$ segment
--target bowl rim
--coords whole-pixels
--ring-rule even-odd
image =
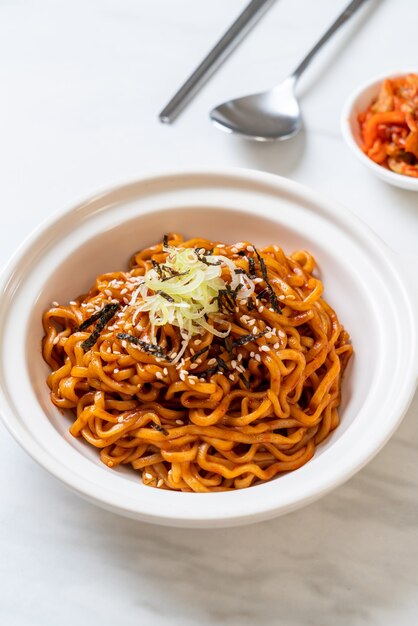
[[[416,386],[415,371],[404,379],[403,392],[399,396],[392,421],[377,443],[372,441],[362,449],[362,454],[354,454],[339,473],[324,480],[319,487],[284,507],[275,507],[264,500],[257,510],[243,511],[240,506],[236,513],[230,514],[220,511],[215,515],[201,514],[199,510],[194,510],[192,514],[186,511],[153,514],[140,512],[128,503],[122,505],[103,491],[99,493],[95,484],[93,491],[88,480],[82,485],[50,456],[46,452],[38,442],[32,439],[13,414],[0,380],[0,415],[7,428],[18,442],[38,463],[80,495],[105,508],[145,521],[175,526],[206,527],[239,525],[273,517],[296,509],[316,499],[347,480],[370,460],[383,446],[400,423],[412,399]],[[54,225],[70,214],[101,199],[130,187],[148,183],[193,176],[215,178],[220,181],[239,182],[246,184],[250,182],[281,191],[286,190],[299,197],[315,203],[329,218],[352,231],[382,255],[388,256],[387,263],[398,277],[407,302],[409,306],[408,315],[414,331],[414,344],[409,358],[415,367],[418,361],[417,327],[414,323],[413,305],[394,257],[386,245],[359,217],[310,188],[285,178],[259,171],[239,168],[228,168],[220,170],[216,168],[192,169],[185,168],[146,174],[135,181],[111,187],[90,197],[80,203],[72,204],[47,218],[23,241],[4,268],[0,276],[0,287],[4,290],[22,258],[36,241]],[[0,306],[0,328],[3,321]],[[203,494],[207,497],[215,494]]]
[[[392,171],[376,163],[363,152],[354,138],[350,123],[353,115],[353,108],[358,98],[362,96],[365,91],[372,87],[377,86],[384,80],[388,78],[393,78],[406,75],[412,73],[418,74],[418,68],[406,68],[405,70],[399,71],[388,71],[376,75],[363,82],[352,91],[346,99],[341,112],[340,121],[341,132],[346,143],[358,159],[379,177],[392,184],[398,187],[403,187],[411,190],[418,189],[418,178],[409,177]]]

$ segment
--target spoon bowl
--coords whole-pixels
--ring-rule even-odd
[[[294,93],[295,81],[291,76],[278,86],[269,91],[251,95],[226,102],[213,109],[210,114],[210,118],[217,126],[226,131],[238,134],[254,140],[261,141],[283,140],[291,137],[299,131],[302,125],[302,118],[299,104]]]
[[[277,86],[268,91],[228,101],[218,106],[211,111],[210,118],[216,126],[228,132],[237,134],[247,138],[259,141],[284,140],[294,136],[300,129],[302,125],[302,118],[300,108],[294,92],[295,84],[317,53],[329,39],[354,13],[366,0],[352,0],[305,57],[291,75]]]

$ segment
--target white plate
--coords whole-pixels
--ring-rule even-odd
[[[44,224],[26,241],[3,272],[0,311],[0,409],[6,425],[19,443],[45,468],[79,494],[104,507],[140,520],[169,525],[196,527],[223,526],[246,523],[280,515],[312,501],[349,478],[376,454],[394,431],[408,407],[416,385],[417,369],[416,311],[408,293],[413,291],[403,265],[397,263],[387,247],[356,217],[312,191],[286,179],[254,171],[236,170],[225,172],[191,172],[154,176],[104,193],[58,215]],[[325,286],[325,295],[352,336],[355,354],[343,383],[342,423],[317,451],[313,459],[303,467],[267,483],[239,491],[208,494],[178,493],[144,487],[137,472],[110,469],[102,464],[95,449],[68,434],[69,420],[51,404],[45,380],[49,369],[41,357],[41,316],[52,300],[67,301],[86,290],[99,273],[125,268],[132,252],[158,240],[169,230],[228,241],[250,240],[259,245],[277,243],[289,252],[302,247],[311,251],[317,259]]]

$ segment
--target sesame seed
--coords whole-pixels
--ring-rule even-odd
[[[251,319],[247,322],[249,326],[253,326],[254,325],[256,320],[255,319]]]
[[[177,356],[177,352],[173,352],[171,355],[171,359],[172,357],[173,359]]]
[[[202,342],[202,340],[198,339],[197,338],[194,342],[196,346],[200,345]]]
[[[273,349],[277,349],[276,350],[280,348],[280,343],[278,342],[276,342],[273,347],[275,348]]]
[[[180,419],[176,419],[175,422],[176,424],[180,425],[184,425],[184,422],[181,420]]]
[[[71,305],[76,306],[77,304],[77,302],[73,300],[68,303]]]
[[[253,351],[250,352],[250,357],[253,358],[255,357],[255,352]]]
[[[257,284],[261,283],[262,281],[263,283],[263,278],[259,277],[255,277],[257,278],[253,279],[253,282]]]
[[[238,249],[236,247],[232,247],[231,250],[231,252],[236,253],[238,252]]]
[[[157,483],[157,488],[160,488],[164,483],[165,482],[161,479],[159,479]]]
[[[235,306],[235,312],[238,313],[240,309],[239,309],[238,305],[236,308]]]
[[[238,361],[240,362],[242,361],[243,355],[240,353],[239,352],[237,359],[238,357]]]
[[[190,352],[192,356],[195,354],[195,350],[192,348],[190,348]]]
[[[234,381],[235,378],[233,374],[229,374],[229,376],[228,376],[231,381]]]
[[[255,355],[255,360],[259,362],[261,362],[261,356],[258,354]]]
[[[253,334],[257,334],[259,331],[257,326],[253,326],[252,331]]]
[[[216,359],[214,358],[212,358],[208,360],[208,365],[212,365],[216,364]]]
[[[192,377],[189,377],[188,382],[192,385],[194,385],[196,382],[196,380],[191,378]]]
[[[155,375],[157,379],[161,379],[163,378],[163,374],[159,371],[157,371]]]
[[[167,367],[164,367],[163,371],[164,375],[168,376],[166,375],[168,375],[168,371]]]
[[[254,247],[250,245],[249,244],[246,248],[247,251],[250,252],[254,252]]]
[[[129,299],[125,297],[123,299],[123,303],[127,305],[129,304]]]
[[[279,329],[278,334],[279,336],[283,338],[287,337],[286,336],[286,333],[284,331],[280,330]]]
[[[260,350],[265,352],[269,352],[270,350],[270,348],[266,345],[264,345],[260,347]]]
[[[119,422],[117,423],[122,423],[124,420],[123,416],[119,416],[117,420]]]
[[[106,353],[111,353],[112,351],[111,347],[109,346],[108,346],[106,351],[108,352]]]
[[[55,345],[59,342],[60,338],[59,336],[56,336],[53,341],[53,345]]]
[[[219,243],[221,244],[217,244],[216,247],[219,248],[225,248],[225,244]]]
[[[263,312],[264,308],[264,306],[262,305],[258,308],[258,312],[261,313]]]
[[[231,362],[231,366],[234,370],[236,368],[237,362],[234,360],[232,360]]]
[[[269,311],[274,313],[275,312],[273,308],[271,307],[270,306]]]
[[[119,354],[117,355],[121,354],[120,351],[116,350],[113,351],[114,354]]]
[[[198,364],[197,363],[193,363],[190,365],[190,369],[192,370],[197,368],[198,366]]]
[[[144,475],[145,479],[150,480],[152,479],[152,474],[151,474],[147,472],[145,472]]]
[[[120,369],[119,371],[119,368],[114,368],[113,372],[116,374],[119,373]]]
[[[127,344],[126,340],[122,340],[122,345],[125,349],[127,348]]]
[[[272,337],[272,332],[269,332],[265,334],[265,338],[269,339],[270,338]]]
[[[120,295],[123,295],[127,293],[128,291],[128,289],[127,288],[123,288],[120,293],[122,294]]]
[[[199,378],[199,381],[205,383],[206,382],[205,378],[201,377],[203,378]]]
[[[51,303],[53,307],[58,307],[59,305],[60,304],[56,301],[54,301]]]
[[[112,297],[112,291],[109,289],[105,289],[104,291],[105,295],[109,296],[107,297]]]

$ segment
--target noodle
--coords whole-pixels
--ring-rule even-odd
[[[180,491],[207,492],[248,487],[304,465],[314,455],[316,447],[338,426],[342,375],[352,352],[349,337],[331,307],[322,299],[323,283],[313,275],[315,262],[310,253],[301,250],[287,257],[279,247],[273,245],[258,251],[246,241],[231,246],[196,238],[186,241],[173,232],[163,242],[134,254],[129,272],[118,271],[98,276],[92,290],[66,305],[53,304],[43,315],[43,357],[52,370],[47,380],[55,406],[72,411],[71,434],[100,449],[100,459],[111,469],[123,464],[141,472],[144,485]],[[183,273],[170,266],[170,250],[186,256],[210,276],[218,271],[219,277],[206,283],[209,291],[217,281],[227,286],[205,302],[212,312],[189,320],[191,308],[167,288],[175,282],[180,293],[193,280],[187,269]],[[147,277],[168,286],[157,295],[143,286]],[[162,323],[158,315],[172,316],[172,323]],[[199,293],[195,290],[189,302],[195,303]]]

